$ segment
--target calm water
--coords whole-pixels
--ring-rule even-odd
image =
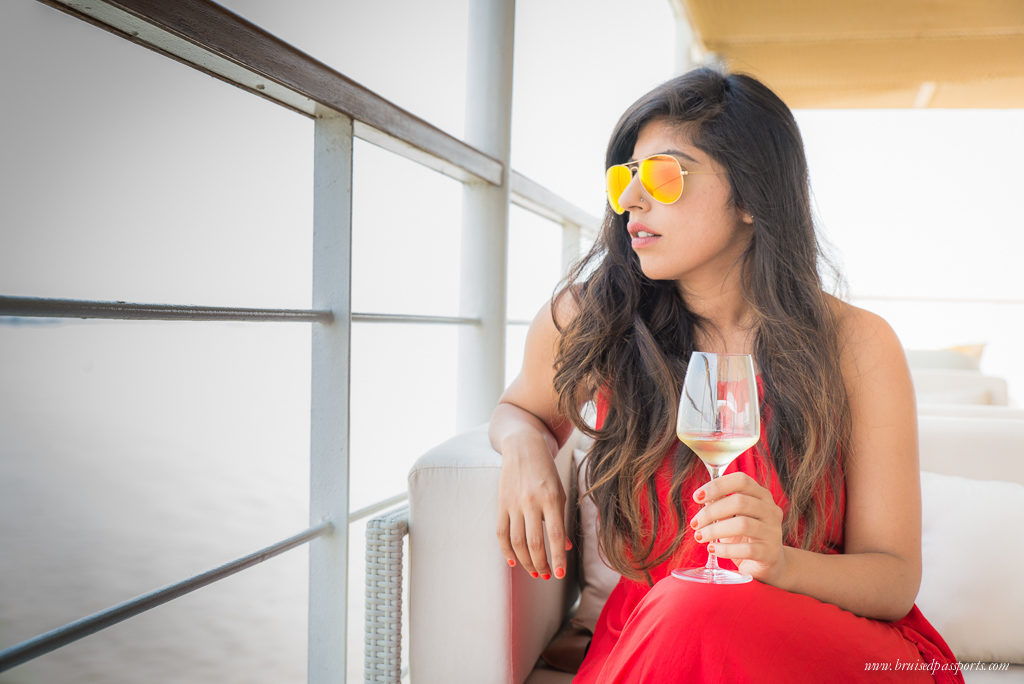
[[[0,326],[0,647],[7,647],[43,631],[236,558],[304,529],[307,525],[308,475],[308,327],[283,328],[272,334],[239,324],[202,325],[74,322]],[[306,552],[299,549],[1,675],[3,684],[67,682],[300,682],[306,679]]]

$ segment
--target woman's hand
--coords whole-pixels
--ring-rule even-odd
[[[502,470],[499,485],[497,535],[502,552],[511,567],[518,561],[534,578],[564,578],[566,571],[566,551],[572,547],[565,535],[564,516],[566,496],[553,460],[571,433],[574,425],[560,413],[558,393],[554,390],[555,354],[560,340],[560,330],[555,321],[556,312],[563,324],[575,315],[574,297],[563,297],[538,311],[528,331],[522,369],[502,395],[490,421],[489,434],[492,446],[502,454]]]
[[[499,502],[497,536],[509,566],[514,566],[517,558],[524,569],[535,578],[549,579],[553,576],[560,579],[565,576],[567,550],[572,546],[565,534],[564,519],[566,496],[555,466],[551,451],[542,436],[523,435],[503,443],[502,454],[503,462],[499,486]],[[545,546],[545,527],[550,557],[550,562]]]
[[[777,584],[785,569],[782,536],[783,511],[773,500],[770,491],[760,485],[746,473],[734,472],[715,479],[694,492],[694,501],[707,504],[690,522],[696,541],[704,543],[710,542],[714,552],[720,557],[733,560],[741,572],[768,584]]]

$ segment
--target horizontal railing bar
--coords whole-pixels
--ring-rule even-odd
[[[182,320],[227,321],[323,322],[328,323],[333,321],[333,315],[331,311],[310,310],[241,308],[133,303],[121,301],[99,301],[22,297],[0,296],[0,316],[63,318],[94,318],[124,320]]]
[[[328,521],[319,524],[289,538],[256,552],[183,581],[140,596],[0,651],[0,672],[4,671],[170,601],[271,558],[332,531],[334,525]]]
[[[528,319],[506,319],[506,325],[524,326],[528,326],[533,322]]]
[[[348,517],[348,523],[353,523],[404,502],[408,499],[408,494],[403,492],[362,508],[350,513]]]
[[[497,186],[503,179],[503,165],[497,160],[387,100],[220,5],[208,0],[180,0],[170,3],[160,0],[40,0],[40,1],[271,101],[312,117],[324,115],[325,109],[340,112],[369,127],[355,127],[358,136],[463,181],[481,180]]]
[[[481,325],[481,319],[468,317],[403,314],[371,313],[352,312],[352,321],[362,323],[408,323],[431,324]]]
[[[130,303],[121,301],[100,301],[0,296],[0,316],[56,318],[97,318],[121,320],[200,320],[247,321],[332,322],[333,315],[331,311],[311,310],[237,308],[177,305]],[[479,318],[453,316],[354,312],[352,316],[352,322],[371,323],[398,323],[476,325],[482,323]]]
[[[1020,306],[1024,305],[1024,299],[992,298],[962,298],[914,296],[879,295],[851,295],[850,300],[871,301],[905,302],[912,303],[967,304],[980,304],[997,305]]]
[[[364,122],[354,120],[353,129],[353,136],[399,156],[412,161],[464,183],[477,181],[477,176],[470,174],[459,164],[423,150],[404,140],[399,139]]]
[[[558,223],[567,223],[579,226],[586,235],[595,236],[602,221],[591,215],[549,189],[513,170],[510,180],[510,193],[512,202],[525,209]]]

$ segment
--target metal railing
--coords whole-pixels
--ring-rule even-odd
[[[230,321],[320,322],[331,323],[335,319],[330,310],[308,310],[237,308],[130,303],[122,301],[113,302],[41,298],[0,296],[0,315],[9,316],[125,320],[151,320]]]
[[[353,512],[349,512],[348,438],[350,338],[352,322],[440,324],[493,329],[520,322],[475,311],[455,317],[351,312],[351,241],[352,147],[354,136],[475,187],[507,187],[507,200],[563,226],[563,263],[575,258],[581,234],[592,233],[599,221],[530,179],[507,169],[507,161],[494,158],[417,117],[210,0],[38,0],[50,6],[314,120],[313,309],[238,308],[0,296],[0,316],[202,321],[313,322],[311,378],[310,529],[225,565],[61,627],[0,652],[0,672],[315,539],[310,546],[309,629],[318,636],[309,640],[309,681],[344,681],[346,674],[347,568],[348,524],[406,500],[402,493]],[[515,0],[490,0],[494,6],[507,5]],[[490,364],[503,368],[504,359],[494,358]]]
[[[188,579],[140,596],[33,638],[0,652],[0,672],[9,669],[173,600],[260,563],[321,536],[333,532],[333,523],[326,522],[253,553]]]

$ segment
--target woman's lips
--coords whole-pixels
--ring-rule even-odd
[[[638,249],[650,246],[661,239],[661,235],[655,233],[646,226],[638,223],[630,223],[627,227],[632,239],[631,242],[632,249]]]

